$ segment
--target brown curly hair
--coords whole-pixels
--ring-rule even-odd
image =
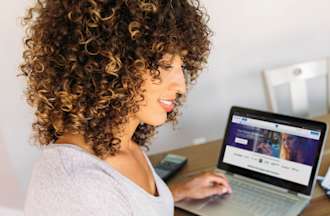
[[[36,141],[43,146],[55,141],[60,136],[67,132],[83,135],[85,139],[97,156],[102,157],[109,155],[114,155],[119,151],[121,141],[115,134],[114,130],[125,124],[129,113],[136,113],[139,109],[139,103],[143,101],[142,74],[148,71],[154,79],[160,79],[159,74],[160,59],[167,53],[178,53],[182,56],[187,84],[191,84],[196,79],[207,59],[210,47],[209,37],[211,32],[207,25],[208,17],[197,0],[61,0],[38,0],[34,6],[28,9],[27,13],[23,20],[26,30],[26,36],[24,40],[25,49],[23,53],[24,62],[20,65],[21,75],[25,76],[27,81],[26,97],[28,102],[35,110],[36,121],[32,125]],[[139,124],[133,136],[133,141],[144,147],[155,133],[155,127],[147,124]],[[176,122],[178,108],[168,114],[168,121]],[[181,106],[183,96],[176,102]]]

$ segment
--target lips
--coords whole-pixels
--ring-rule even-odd
[[[159,102],[161,106],[166,112],[170,112],[173,111],[173,110],[175,106],[175,100],[161,99],[159,99]]]

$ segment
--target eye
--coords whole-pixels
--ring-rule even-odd
[[[161,68],[165,70],[169,70],[173,69],[173,66],[170,64],[168,64],[164,63],[160,65]]]
[[[187,65],[185,64],[184,63],[181,67],[181,68],[183,71],[187,71],[188,69]]]
[[[182,70],[185,76],[189,76],[190,74],[188,68],[186,64],[183,64],[181,67]]]

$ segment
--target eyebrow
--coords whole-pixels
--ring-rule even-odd
[[[164,64],[172,64],[173,62],[173,60],[169,59],[163,59],[159,61],[159,63]]]

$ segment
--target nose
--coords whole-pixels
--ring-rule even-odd
[[[184,95],[185,93],[186,95],[186,82],[183,69],[180,67],[176,72],[176,76],[173,76],[172,84],[170,86],[171,90],[174,90],[176,93]]]

